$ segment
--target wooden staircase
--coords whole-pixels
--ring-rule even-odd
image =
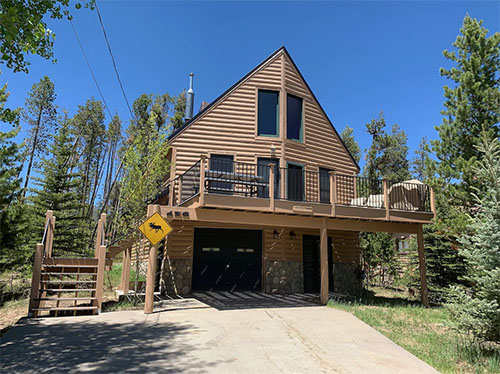
[[[62,258],[52,257],[52,247],[54,235],[55,219],[52,211],[47,211],[46,222],[42,243],[38,244],[35,256],[29,311],[29,316],[36,317],[46,314],[51,316],[74,315],[83,313],[98,314],[102,307],[102,297],[104,285],[104,271],[112,267],[112,258],[106,258],[106,248],[104,238],[104,230],[106,215],[102,214],[98,224],[95,252],[94,258]]]

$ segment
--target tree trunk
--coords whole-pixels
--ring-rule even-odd
[[[22,194],[22,200],[24,200],[29,182],[31,170],[32,168],[34,157],[38,140],[38,136],[41,122],[41,117],[43,109],[43,107],[41,107],[39,112],[36,124],[35,131],[32,148],[30,154],[28,167],[24,186]]]

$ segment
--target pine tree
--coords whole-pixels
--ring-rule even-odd
[[[453,291],[455,296],[450,309],[457,319],[457,326],[461,331],[465,330],[471,332],[474,337],[483,340],[500,342],[500,140],[485,133],[482,136],[482,143],[477,146],[477,150],[485,155],[473,170],[476,176],[479,187],[475,187],[475,199],[479,213],[469,219],[473,233],[464,235],[460,240],[461,246],[460,253],[465,259],[467,266],[466,278],[470,287],[464,288],[455,287]]]
[[[24,198],[30,182],[31,172],[35,162],[40,156],[44,154],[47,146],[47,141],[52,133],[54,133],[57,121],[57,113],[55,104],[54,104],[56,97],[54,85],[46,75],[39,83],[34,84],[25,101],[25,108],[22,113],[23,120],[30,126],[29,134],[26,140],[26,153],[28,164],[22,196]]]
[[[39,171],[40,177],[36,178],[36,184],[39,188],[33,191],[33,201],[34,209],[39,218],[39,227],[43,227],[43,221],[47,210],[53,210],[56,217],[56,227],[54,239],[53,255],[58,256],[72,254],[87,255],[88,229],[86,221],[81,215],[80,189],[82,184],[81,175],[74,172],[73,158],[74,142],[71,132],[69,121],[66,117],[62,122],[58,132],[49,147],[49,156],[42,159]]]
[[[355,139],[353,134],[354,130],[347,125],[346,126],[341,133],[340,136],[342,140],[353,157],[358,164],[361,158],[361,151],[359,146]]]
[[[383,178],[393,182],[398,182],[410,179],[409,164],[407,158],[408,150],[406,134],[396,124],[392,126],[391,132],[387,133],[385,129],[386,122],[382,111],[379,116],[366,125],[367,131],[372,137],[372,143],[370,147],[366,152],[366,163],[363,174],[372,180]],[[365,266],[368,267],[368,277],[373,276],[372,272],[378,268],[381,272],[381,281],[385,281],[385,274],[395,276],[397,272],[397,255],[392,235],[387,233],[369,233],[363,232],[360,236],[360,246]]]
[[[19,109],[13,110],[4,107],[8,97],[7,88],[6,83],[0,90],[0,122],[12,125],[12,130],[5,132],[0,130],[0,271],[22,263],[23,261],[17,249],[20,242],[20,232],[24,226],[24,211],[23,206],[19,202],[21,191],[20,179],[18,177],[21,167],[21,146],[13,140],[20,130],[19,123]]]
[[[444,56],[455,65],[449,69],[441,68],[441,75],[453,81],[454,87],[444,86],[445,105],[442,124],[436,128],[440,138],[431,142],[432,149],[437,159],[428,158],[426,164],[427,181],[436,191],[437,218],[432,225],[424,228],[424,237],[428,267],[429,298],[438,301],[446,301],[450,286],[463,284],[465,265],[463,260],[458,254],[461,246],[460,237],[470,231],[470,223],[466,214],[474,214],[474,199],[472,193],[479,186],[473,167],[483,156],[477,147],[483,127],[489,135],[498,138],[500,117],[500,82],[496,76],[500,70],[500,33],[487,36],[488,32],[483,26],[481,22],[466,15],[460,33],[454,43],[455,51],[443,51]]]

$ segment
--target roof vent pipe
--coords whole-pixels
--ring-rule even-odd
[[[189,89],[187,92],[186,103],[185,120],[186,122],[193,118],[194,99],[193,80],[194,73],[190,73],[190,84]]]

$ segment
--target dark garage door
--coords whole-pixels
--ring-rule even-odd
[[[231,291],[242,290],[261,291],[261,275],[262,231],[258,230],[196,228],[194,239],[193,278],[193,290],[227,290]]]

